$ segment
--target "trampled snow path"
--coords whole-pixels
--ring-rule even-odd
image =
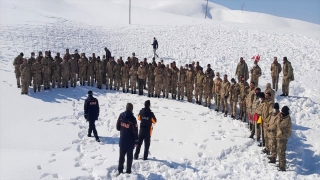
[[[244,124],[236,121],[227,120],[203,107],[183,102],[161,99],[152,99],[152,108],[159,120],[153,135],[150,160],[145,162],[140,160],[134,162],[132,175],[120,175],[118,179],[217,179],[221,178],[238,179],[258,178],[301,179],[316,179],[320,177],[319,162],[320,144],[316,141],[320,136],[319,132],[318,113],[320,109],[318,102],[320,95],[315,89],[319,89],[319,70],[320,46],[319,39],[310,39],[301,35],[286,32],[280,33],[219,24],[202,26],[198,24],[194,25],[175,25],[164,27],[151,27],[141,26],[100,28],[62,22],[57,24],[49,24],[45,26],[0,26],[1,43],[0,52],[1,61],[0,66],[2,86],[20,96],[13,80],[8,80],[2,77],[14,77],[12,63],[13,59],[22,49],[28,56],[28,52],[49,49],[62,52],[66,48],[74,49],[78,48],[80,52],[102,54],[101,50],[107,45],[115,56],[128,55],[134,51],[140,59],[147,57],[149,61],[152,54],[149,45],[153,36],[157,37],[161,46],[159,53],[165,61],[175,61],[179,64],[189,63],[193,60],[200,61],[203,66],[210,62],[214,69],[232,76],[237,61],[240,56],[249,57],[258,53],[263,57],[260,65],[263,70],[262,85],[270,81],[269,67],[272,56],[287,56],[292,63],[296,74],[296,79],[291,85],[290,91],[293,97],[284,99],[276,97],[281,106],[287,105],[292,109],[293,128],[294,132],[288,143],[288,172],[284,173],[277,172],[275,167],[268,164],[265,157],[260,154],[260,149],[251,140],[246,138],[248,134]],[[23,102],[28,102],[28,98],[40,99],[45,102],[57,103],[71,110],[58,116],[39,119],[39,123],[49,123],[53,126],[66,127],[78,135],[59,151],[53,151],[45,163],[40,163],[34,168],[41,172],[40,179],[105,179],[116,178],[119,133],[115,129],[115,125],[118,114],[123,111],[126,103],[131,101],[135,106],[134,111],[136,115],[147,98],[110,91],[94,89],[95,94],[99,99],[101,107],[100,119],[96,124],[102,143],[96,143],[93,138],[86,138],[87,124],[83,118],[83,102],[89,87],[78,87],[74,89],[62,89],[34,94],[30,92],[30,97],[24,97]],[[247,65],[252,66],[249,59]]]

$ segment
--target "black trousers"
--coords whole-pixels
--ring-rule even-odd
[[[148,154],[150,145],[150,141],[151,137],[149,132],[143,131],[145,132],[141,131],[140,130],[138,144],[136,148],[135,155],[134,154],[135,159],[137,159],[139,155],[140,151],[143,141],[144,141],[144,154],[143,158],[145,161],[148,157]]]
[[[138,85],[139,95],[143,95],[143,92],[145,81],[144,79],[138,79]]]
[[[125,155],[127,155],[127,162],[126,173],[131,173],[131,169],[133,160],[133,149],[131,150],[125,150],[120,148],[119,161],[118,169],[119,173],[123,173],[125,159]]]
[[[95,121],[89,121],[89,126],[88,135],[91,135],[92,131],[96,139],[99,139],[95,124]]]

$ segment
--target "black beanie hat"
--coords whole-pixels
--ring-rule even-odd
[[[90,89],[88,92],[88,95],[92,95],[93,93]]]
[[[150,100],[146,100],[148,101],[145,101],[144,106],[145,104],[145,108],[149,108],[150,106]]]
[[[281,109],[281,113],[285,116],[289,114],[289,108],[286,106],[285,106]]]
[[[279,104],[278,103],[274,103],[274,104],[273,108],[279,110]]]
[[[259,98],[265,98],[265,94],[262,92],[259,93]]]

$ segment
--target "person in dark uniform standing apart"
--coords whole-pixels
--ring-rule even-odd
[[[138,144],[135,152],[134,159],[138,159],[138,158],[143,140],[145,145],[143,160],[147,160],[148,159],[148,155],[150,144],[150,139],[152,134],[152,130],[153,130],[152,124],[155,124],[157,121],[155,116],[153,112],[151,111],[150,106],[150,100],[146,100],[144,106],[145,104],[145,108],[141,109],[138,116],[138,120],[142,122],[140,124],[139,139]]]
[[[93,97],[93,93],[90,89],[90,91],[88,91],[88,97],[85,101],[84,106],[84,116],[87,121],[89,121],[89,126],[88,135],[86,136],[91,137],[91,136],[92,131],[97,142],[101,142],[100,141],[95,125],[95,121],[98,120],[99,114],[99,104],[97,99]]]
[[[155,37],[154,36],[153,43],[151,45],[153,46],[154,58],[156,57],[160,57],[156,54],[156,50],[158,49],[158,43]]]
[[[133,110],[133,105],[129,102],[126,106],[126,111],[120,114],[119,118],[118,118],[116,127],[119,132],[120,130],[120,142],[119,140],[120,154],[118,168],[118,170],[119,174],[123,173],[125,157],[126,154],[127,156],[127,166],[126,173],[130,174],[131,172],[132,163],[133,159],[133,151],[136,146],[137,146],[138,140],[138,126],[137,121],[132,112]]]

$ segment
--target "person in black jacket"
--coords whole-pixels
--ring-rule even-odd
[[[84,116],[87,121],[89,121],[89,126],[88,135],[86,136],[91,137],[92,130],[95,137],[97,142],[100,142],[99,138],[95,125],[95,121],[98,120],[99,114],[99,104],[97,99],[93,97],[93,94],[91,90],[89,91],[88,92],[88,97],[85,101],[84,106]]]
[[[133,160],[133,149],[137,146],[138,140],[138,127],[136,118],[134,117],[132,112],[133,110],[133,105],[129,102],[126,106],[126,111],[120,114],[119,118],[118,119],[116,127],[119,132],[120,130],[120,142],[119,140],[120,153],[118,169],[119,174],[124,172],[123,171],[125,158],[125,155],[127,155],[127,166],[126,173],[131,173],[132,162]]]
[[[155,56],[160,57],[156,54],[156,50],[158,49],[158,43],[155,37],[154,38],[153,43],[151,45],[153,46],[154,58]]]
[[[111,57],[111,53],[107,47],[106,46],[104,50],[106,51],[106,61],[108,62],[109,61]]]
[[[140,124],[139,139],[138,143],[134,157],[134,159],[138,159],[138,158],[143,140],[145,144],[145,146],[143,160],[147,160],[148,159],[148,155],[150,144],[150,140],[152,133],[153,129],[152,124],[155,124],[157,121],[154,114],[150,109],[150,100],[146,100],[144,106],[145,104],[145,108],[141,109],[138,116],[138,120],[142,122]]]

